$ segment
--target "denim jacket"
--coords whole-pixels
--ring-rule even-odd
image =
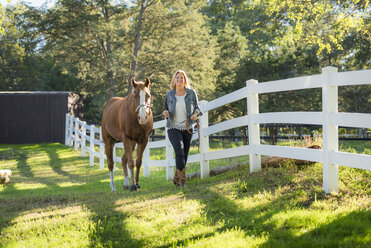
[[[196,92],[192,89],[190,89],[186,88],[186,94],[185,99],[187,118],[188,120],[196,111],[200,117],[202,113],[199,106],[198,99]],[[167,92],[164,103],[164,107],[163,110],[168,110],[170,115],[168,121],[167,119],[166,127],[171,128],[172,126],[172,121],[174,120],[175,114],[176,100],[175,93],[175,89],[168,92]],[[195,121],[189,120],[189,125],[193,126],[195,125]]]

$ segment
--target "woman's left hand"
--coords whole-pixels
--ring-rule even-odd
[[[198,115],[199,114],[195,113],[190,117],[190,120],[196,121],[198,117]]]

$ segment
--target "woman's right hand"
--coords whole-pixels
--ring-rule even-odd
[[[167,118],[169,118],[169,111],[168,110],[164,110],[162,114]]]

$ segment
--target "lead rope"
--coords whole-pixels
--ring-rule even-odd
[[[199,122],[200,121],[196,120],[197,129],[198,137],[198,149],[200,152],[200,127]],[[188,133],[192,135],[193,133],[189,130],[188,125],[189,119],[187,119],[186,122],[186,128]]]
[[[200,127],[198,119],[197,118],[196,122],[198,137],[198,149],[200,152]],[[186,129],[188,133],[192,135],[193,133],[189,130],[188,126],[190,125],[188,125],[189,119],[186,120],[180,123],[182,123],[186,122]],[[153,118],[157,118],[158,117],[163,116],[163,114],[159,114],[159,115],[153,117]],[[169,119],[165,117],[167,119],[171,122],[172,123],[170,120],[171,119]]]
[[[154,116],[153,115],[153,119],[157,118],[161,116],[163,116],[162,112],[161,114]]]

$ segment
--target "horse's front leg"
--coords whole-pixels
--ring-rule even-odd
[[[137,190],[137,189],[134,177],[134,165],[133,154],[133,150],[135,147],[135,143],[127,139],[125,139],[124,144],[125,154],[124,152],[123,159],[127,164],[127,168],[126,167],[123,162],[124,174],[124,178],[125,176],[124,182],[124,187],[123,185],[124,190],[129,185],[126,183],[128,174],[127,172],[127,169],[128,168],[130,172],[130,176],[131,182],[130,191]]]
[[[110,186],[112,191],[117,191],[116,187],[115,186],[113,170],[114,164],[113,158],[113,154],[114,142],[108,137],[104,137],[105,148],[105,152],[107,157],[107,162],[110,174]]]
[[[143,153],[148,142],[148,140],[141,144],[138,144],[137,149],[136,167],[136,171],[135,178],[137,188],[139,189],[140,187],[138,183],[139,183],[139,178],[140,170],[142,163],[142,161]]]

